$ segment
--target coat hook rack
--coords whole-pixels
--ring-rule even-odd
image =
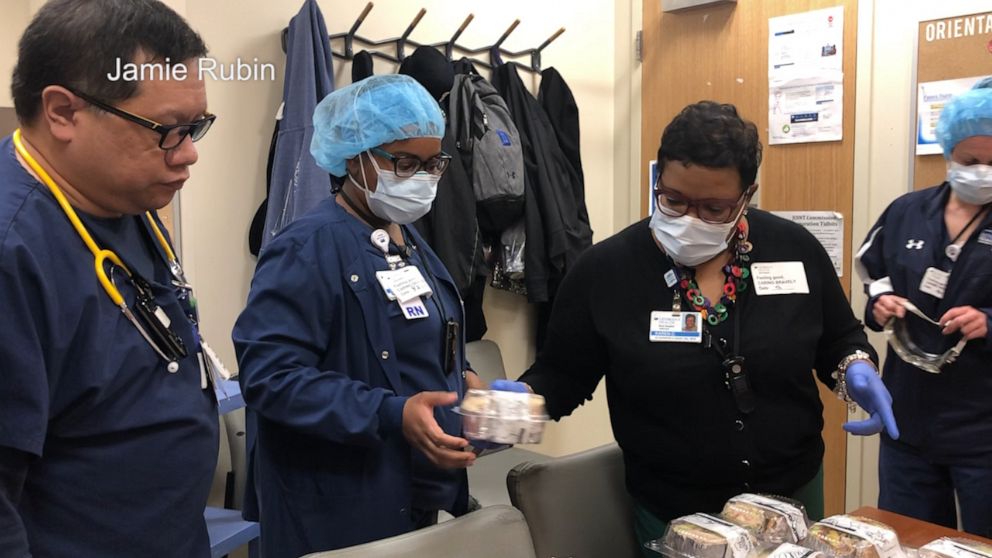
[[[355,41],[371,48],[367,50],[370,55],[395,63],[400,63],[405,59],[407,46],[413,47],[428,46],[443,50],[446,57],[451,61],[457,53],[464,55],[473,63],[490,69],[502,63],[502,57],[517,58],[530,56],[530,64],[526,65],[513,61],[505,62],[526,71],[536,73],[541,73],[541,52],[565,31],[564,27],[560,28],[538,47],[515,52],[503,49],[502,45],[520,23],[521,19],[515,19],[495,43],[491,45],[473,49],[465,47],[457,42],[460,37],[474,17],[470,12],[449,40],[425,45],[409,39],[410,35],[426,14],[426,9],[421,8],[400,37],[375,41],[356,34],[374,6],[374,2],[368,2],[351,27],[347,32],[328,35],[330,41],[343,40],[343,48],[340,53],[332,48],[332,55],[349,61],[354,58]],[[287,45],[288,27],[282,31],[282,48],[286,53]],[[489,53],[489,61],[480,60],[474,56]],[[377,49],[387,44],[392,47],[392,52]]]

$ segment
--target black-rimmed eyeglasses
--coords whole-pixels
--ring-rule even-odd
[[[395,155],[377,147],[369,150],[374,154],[385,158],[393,164],[393,170],[396,175],[401,178],[407,178],[412,176],[421,170],[433,175],[442,175],[448,167],[452,158],[451,156],[443,152],[438,155],[424,161],[412,155]]]
[[[160,135],[159,147],[167,151],[178,147],[188,135],[194,143],[202,138],[210,128],[216,119],[216,115],[205,113],[204,117],[194,122],[165,125],[118,108],[98,100],[86,94],[67,87],[70,92],[94,106],[112,114],[149,129]]]

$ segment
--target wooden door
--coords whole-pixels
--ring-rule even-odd
[[[744,117],[756,123],[764,146],[764,158],[759,174],[761,208],[769,210],[828,210],[842,213],[845,218],[844,276],[840,278],[846,293],[851,294],[850,246],[853,190],[855,82],[856,70],[857,0],[752,0],[663,14],[659,0],[644,0],[643,15],[641,199],[645,201],[648,187],[647,164],[655,157],[663,127],[686,105],[704,99],[734,103]],[[768,18],[831,7],[844,5],[843,70],[844,74],[843,141],[769,146],[767,141],[768,105]],[[827,515],[844,512],[846,464],[846,437],[840,425],[846,420],[846,408],[821,384],[825,424],[823,435],[827,448],[824,462],[825,508]]]

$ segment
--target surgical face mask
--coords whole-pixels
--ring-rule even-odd
[[[370,211],[380,218],[396,224],[410,224],[428,213],[435,198],[440,175],[434,175],[421,171],[408,178],[397,177],[393,171],[381,169],[376,160],[370,153],[366,152],[378,174],[377,186],[374,192],[359,184],[349,173],[349,178],[353,184],[364,192]],[[363,165],[361,165],[363,182],[367,184],[367,177]]]
[[[971,165],[964,165],[951,161],[948,166],[947,179],[953,191],[963,202],[974,205],[984,205],[992,202],[992,166],[979,164]]]
[[[710,224],[687,214],[680,217],[672,217],[656,209],[650,221],[650,227],[654,236],[673,260],[682,266],[693,267],[710,260],[728,248],[728,241],[738,219],[724,224]]]

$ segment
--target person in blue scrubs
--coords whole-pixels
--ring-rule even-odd
[[[411,224],[430,209],[439,179],[451,159],[440,150],[445,124],[437,103],[423,87],[406,75],[373,76],[327,95],[316,108],[311,152],[319,166],[344,181],[335,194],[281,231],[261,253],[246,306],[233,331],[242,388],[250,417],[258,427],[248,458],[259,505],[262,556],[293,558],[312,552],[341,548],[403,533],[434,523],[440,509],[459,515],[467,509],[466,469],[476,459],[461,436],[461,419],[451,408],[464,392],[467,383],[482,384],[464,361],[463,310],[453,279]]]
[[[957,361],[941,366],[936,374],[904,361],[890,348],[884,367],[884,381],[893,397],[893,409],[902,434],[898,441],[883,435],[879,458],[880,508],[954,528],[958,526],[955,499],[956,495],[964,531],[988,537],[992,534],[992,346],[989,342],[992,298],[992,93],[988,80],[953,99],[943,109],[936,131],[947,165],[947,180],[940,185],[903,195],[890,204],[869,233],[857,256],[857,266],[869,297],[864,320],[872,329],[881,330],[891,318],[902,318],[911,341],[923,351],[939,356],[963,339],[967,341]],[[906,301],[939,325],[933,325],[906,309]]]
[[[21,132],[0,141],[0,430],[0,555],[7,557],[208,557],[210,553],[203,513],[215,470],[218,442],[217,406],[212,389],[203,387],[195,311],[188,286],[166,261],[172,250],[165,229],[154,213],[173,199],[198,157],[193,142],[209,129],[204,83],[192,77],[184,81],[107,81],[117,64],[169,59],[187,66],[206,52],[202,40],[175,12],[155,0],[52,0],[38,11],[21,38],[11,89]],[[114,252],[123,263],[101,265],[137,322],[125,316],[97,279],[94,254],[68,219],[74,212],[97,246]],[[148,342],[135,324],[162,338]],[[63,211],[55,199],[63,195],[71,209]]]

